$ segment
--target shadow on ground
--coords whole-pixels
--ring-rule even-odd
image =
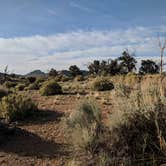
[[[69,154],[68,145],[64,144],[60,144],[53,142],[44,140],[44,139],[35,134],[19,128],[13,129],[15,131],[10,135],[9,139],[5,141],[5,143],[0,145],[0,150],[1,152],[10,153],[14,153],[20,156],[31,156],[39,158],[55,158],[59,157],[68,156]]]
[[[18,122],[19,124],[19,126],[24,125],[26,125],[31,124],[29,125],[36,124],[44,124],[49,122],[53,122],[57,123],[60,122],[61,119],[64,115],[64,113],[56,111],[48,110],[40,110],[31,117]]]

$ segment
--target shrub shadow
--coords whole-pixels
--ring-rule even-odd
[[[83,96],[89,94],[86,92],[65,92],[61,95],[71,95],[72,96],[73,95],[74,96],[78,94]]]
[[[25,125],[31,124],[29,125],[36,124],[44,124],[49,122],[53,122],[57,123],[60,122],[61,119],[64,115],[64,113],[56,111],[50,110],[38,110],[38,112],[34,113],[34,115],[30,117],[18,122],[20,126],[23,125],[27,124]]]
[[[5,140],[5,143],[1,144],[0,145],[0,151],[3,152],[10,153],[14,153],[20,156],[32,156],[40,158],[55,158],[59,157],[68,156],[69,154],[68,145],[64,144],[61,144],[50,141],[47,141],[35,134],[19,128],[15,128],[14,130],[15,131],[11,133],[7,140]]]

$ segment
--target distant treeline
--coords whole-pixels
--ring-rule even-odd
[[[103,60],[99,61],[100,60],[95,60],[87,65],[88,70],[89,74],[94,75],[112,75],[126,74],[132,72],[137,72],[140,74],[155,74],[159,73],[160,69],[160,65],[158,64],[154,61],[149,59],[141,61],[141,65],[139,69],[138,70],[136,69],[137,61],[135,58],[134,52],[130,54],[128,50],[126,50],[121,54],[123,55],[113,60],[111,59],[107,60]],[[72,76],[74,77],[78,75],[83,75],[83,73],[78,66],[74,65],[73,65],[69,67],[69,70]],[[51,69],[49,73],[50,76],[54,76],[58,75],[58,73],[55,69]]]

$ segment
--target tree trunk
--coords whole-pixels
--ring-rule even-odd
[[[163,50],[161,50],[160,63],[160,74],[164,73],[163,72]]]

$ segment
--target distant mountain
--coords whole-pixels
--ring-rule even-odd
[[[27,77],[42,77],[46,76],[46,73],[45,73],[40,70],[35,70],[25,75]]]
[[[25,77],[43,77],[48,76],[48,73],[45,73],[40,70],[35,70],[25,75]],[[71,77],[71,72],[68,70],[60,70],[62,71],[58,71],[58,73],[66,76]],[[88,71],[85,70],[81,70],[81,71],[84,76],[88,75]]]

